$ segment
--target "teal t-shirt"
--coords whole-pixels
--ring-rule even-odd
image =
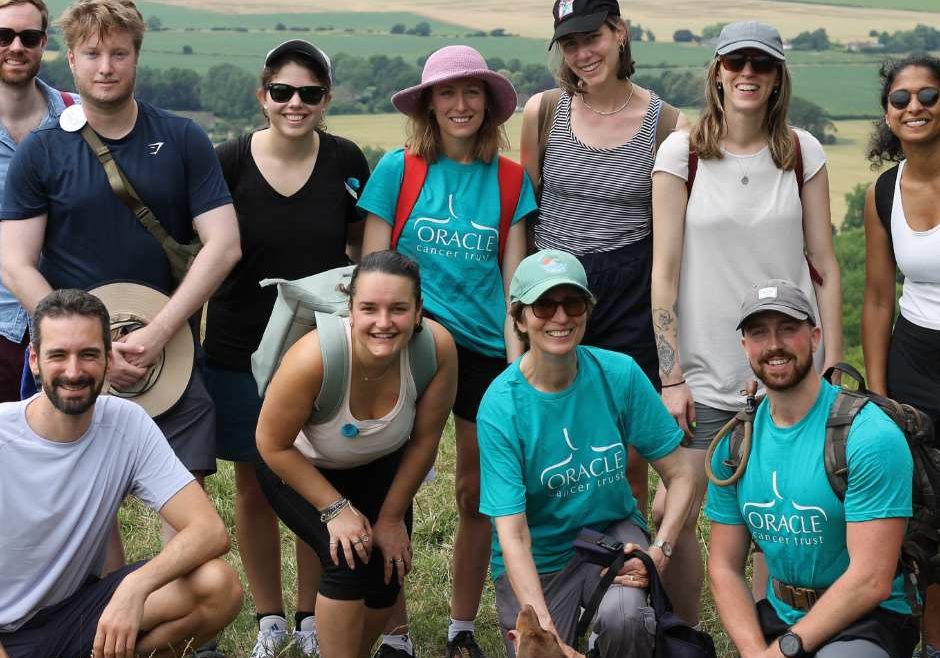
[[[647,460],[656,460],[677,449],[683,435],[644,373],[630,356],[597,348],[577,346],[578,372],[573,382],[564,392],[546,393],[533,388],[520,371],[518,358],[489,386],[481,402],[477,420],[481,475],[480,513],[495,517],[526,513],[532,544],[532,553],[538,573],[559,572],[573,556],[572,544],[581,528],[588,527],[601,531],[612,523],[627,519],[646,529],[645,517],[639,512],[626,477],[627,457],[626,445],[633,445]],[[491,573],[494,580],[506,572],[496,532],[493,532]]]
[[[430,166],[421,192],[399,239],[397,250],[416,261],[420,265],[425,308],[449,330],[458,344],[482,354],[498,358],[505,357],[504,325],[506,313],[506,305],[498,254],[498,233],[500,210],[497,159],[488,164],[481,161],[463,165],[443,156]],[[398,148],[385,154],[377,165],[361,195],[358,207],[393,224],[404,171],[404,149]],[[513,217],[514,225],[537,209],[532,186],[527,176],[523,176],[523,186]]]
[[[873,403],[862,408],[851,426],[847,443],[848,483],[844,504],[839,501],[827,479],[823,456],[826,420],[839,389],[824,381],[815,404],[799,423],[782,429],[770,417],[767,399],[757,409],[753,431],[753,448],[743,477],[733,485],[721,488],[709,482],[706,515],[714,522],[731,525],[745,525],[765,555],[771,577],[795,586],[822,588],[831,586],[846,570],[850,562],[846,544],[846,523],[912,516],[912,458],[901,430]],[[891,596],[880,607],[910,615],[901,575],[894,582]],[[792,626],[806,613],[786,605],[768,588],[768,599],[782,621]],[[731,469],[723,463],[729,456],[729,440],[725,437],[713,455],[712,466],[718,478],[730,477]]]

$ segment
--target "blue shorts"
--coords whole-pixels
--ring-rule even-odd
[[[262,402],[258,395],[256,382],[251,372],[228,369],[209,364],[206,369],[206,387],[215,404],[216,414],[215,447],[217,458],[236,462],[260,463],[261,459],[257,449],[255,434]]]
[[[85,658],[91,655],[99,619],[116,589],[127,575],[144,565],[146,560],[122,567],[101,579],[92,576],[72,595],[60,602],[42,609],[16,632],[0,633],[0,643],[10,658]]]

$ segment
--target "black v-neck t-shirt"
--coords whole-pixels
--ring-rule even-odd
[[[250,356],[258,347],[276,297],[276,287],[260,288],[259,281],[266,278],[297,279],[348,264],[346,252],[347,224],[363,220],[347,185],[358,192],[364,187],[369,175],[368,164],[360,149],[353,142],[321,131],[319,151],[314,168],[307,182],[293,195],[285,196],[274,190],[262,174],[251,155],[252,132],[220,145],[216,149],[226,181],[232,194],[241,234],[242,258],[209,302],[206,323],[205,349],[211,365],[242,371],[250,370]]]

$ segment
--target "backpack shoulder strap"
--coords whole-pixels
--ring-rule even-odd
[[[429,327],[422,322],[423,330],[416,332],[409,343],[409,365],[419,399],[437,372],[436,347],[433,333]]]
[[[798,135],[794,129],[790,131],[795,153],[795,159],[794,170],[798,191],[798,195],[802,203],[802,198],[804,182],[804,167],[801,143]]]
[[[311,421],[318,423],[326,422],[335,416],[339,409],[348,386],[349,378],[348,344],[345,326],[342,318],[335,314],[317,312],[315,316],[323,364],[323,377],[320,390],[317,396],[314,411],[311,415]]]
[[[891,228],[891,217],[894,201],[894,197],[899,168],[899,164],[880,174],[876,180],[875,187],[875,206],[877,214],[887,234],[889,241],[892,239]]]
[[[660,98],[661,102],[657,123],[654,147],[654,157],[662,143],[676,128],[680,113],[678,109]]]
[[[75,103],[74,99],[71,94],[61,90],[57,90],[66,108],[70,107]]]
[[[826,430],[824,450],[824,460],[826,475],[834,492],[840,501],[844,500],[848,484],[847,441],[851,425],[857,415],[869,400],[865,395],[841,389],[837,395],[830,411],[826,426]]]
[[[539,179],[537,187],[541,189],[542,185],[541,176],[548,140],[552,125],[552,121],[563,90],[555,88],[543,92],[540,98],[538,121],[539,170]]]
[[[498,266],[502,266],[507,238],[523,187],[523,178],[525,174],[523,167],[507,157],[499,156],[498,161],[498,180],[500,200],[500,215],[498,233]]]
[[[428,164],[426,160],[405,148],[404,155],[404,169],[402,182],[396,207],[392,233],[390,243],[390,249],[396,249],[398,240],[422,190],[428,172]]]
[[[690,133],[689,139],[688,162],[688,171],[686,183],[687,195],[691,196],[692,189],[697,171],[698,161],[699,160],[697,150]]]

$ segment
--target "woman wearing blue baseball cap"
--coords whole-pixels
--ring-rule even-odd
[[[652,384],[631,356],[581,344],[591,313],[597,307],[584,268],[575,256],[559,250],[543,250],[522,260],[510,284],[510,312],[516,331],[529,348],[486,389],[477,418],[481,460],[481,512],[494,518],[496,533],[492,544],[491,575],[495,580],[497,609],[504,634],[514,628],[519,609],[531,604],[542,627],[556,634],[562,643],[570,642],[581,606],[585,606],[600,578],[600,567],[577,561],[571,544],[582,528],[592,528],[624,542],[628,551],[637,548],[648,551],[658,571],[668,573],[669,556],[691,505],[695,486],[691,463],[679,448],[682,432],[662,404]],[[601,602],[594,625],[600,655],[627,658],[652,656],[654,620],[646,601],[647,572],[638,559],[628,560]],[[632,445],[671,488],[667,508],[652,544],[645,518],[624,475]],[[515,655],[511,641],[506,641],[508,655]]]
[[[832,364],[842,357],[840,273],[833,248],[825,154],[818,140],[803,130],[793,130],[786,121],[792,86],[780,35],[775,27],[755,21],[728,24],[719,35],[715,55],[707,70],[704,112],[691,131],[677,131],[668,137],[657,155],[653,178],[653,215],[654,237],[652,288],[653,323],[657,341],[663,402],[687,433],[689,452],[697,464],[697,504],[677,544],[675,562],[666,580],[679,615],[693,624],[699,620],[699,599],[704,573],[696,532],[697,513],[705,493],[704,453],[713,435],[745,404],[740,391],[753,377],[735,331],[738,306],[755,281],[781,277],[796,283],[811,301],[823,331],[826,362]],[[661,513],[666,491],[660,491],[654,503],[654,518]]]

